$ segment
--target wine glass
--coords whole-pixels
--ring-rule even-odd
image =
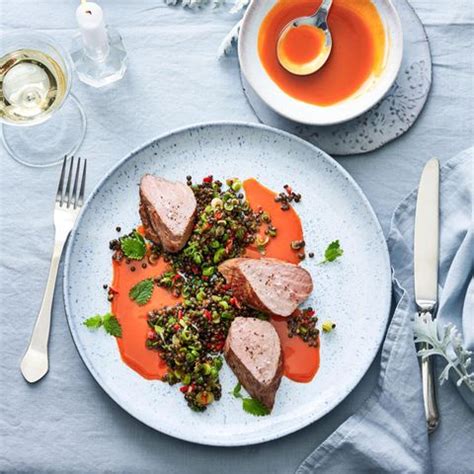
[[[48,36],[37,32],[23,31],[15,33],[2,35],[0,42],[0,109],[1,137],[5,148],[13,159],[27,166],[38,167],[52,166],[62,162],[65,155],[71,155],[75,153],[84,139],[86,128],[86,119],[83,109],[76,97],[70,93],[72,78],[72,64],[68,52]]]

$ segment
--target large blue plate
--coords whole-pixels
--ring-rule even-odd
[[[75,344],[89,371],[110,397],[137,419],[161,432],[196,443],[225,446],[247,445],[271,440],[295,431],[317,420],[335,407],[352,391],[372,362],[382,340],[389,313],[391,294],[390,264],[384,236],[372,208],[356,183],[332,158],[314,146],[289,134],[265,126],[239,123],[215,123],[188,127],[163,136],[137,150],[123,160],[108,173],[89,197],[70,237],[65,266],[64,293],[68,321]],[[318,257],[302,263],[312,274],[316,286],[310,303],[317,309],[321,319],[329,318],[337,322],[337,329],[321,338],[321,367],[315,379],[307,384],[299,384],[283,378],[273,413],[266,417],[254,417],[243,412],[240,403],[227,393],[235,386],[235,378],[227,366],[222,369],[223,398],[204,413],[191,412],[176,389],[161,382],[145,380],[122,362],[114,339],[101,332],[90,332],[81,324],[87,316],[110,310],[101,285],[111,280],[111,257],[107,242],[116,237],[115,226],[130,229],[138,224],[138,185],[141,175],[150,173],[181,181],[189,174],[198,179],[210,174],[222,178],[236,176],[242,178],[255,177],[271,188],[278,190],[287,182],[304,195],[297,209],[302,219],[308,249],[320,257],[329,241],[340,239],[345,252],[341,260],[329,265],[317,266]]]

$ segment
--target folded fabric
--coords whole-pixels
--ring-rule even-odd
[[[426,430],[419,365],[413,340],[413,319],[416,314],[413,290],[413,239],[416,202],[415,190],[397,207],[393,217],[388,243],[393,270],[394,294],[397,304],[382,348],[380,376],[375,391],[359,411],[344,423],[304,461],[296,472],[300,474],[318,471],[326,473],[367,472],[385,472],[408,473],[431,472],[430,442]],[[472,172],[474,148],[470,148],[449,161],[441,170],[440,193],[440,260],[439,277],[440,291],[439,326],[451,322],[463,333],[464,343],[469,349],[473,349],[474,336],[472,271],[473,267],[472,218]],[[470,448],[445,455],[452,456],[453,472],[460,472],[454,466],[473,466]],[[456,404],[464,404],[461,396],[451,402],[449,417],[459,416],[459,420],[450,420],[450,425],[466,426],[465,409],[456,410]],[[466,401],[473,401],[474,393],[462,390]],[[441,405],[441,424],[438,430],[442,429],[443,408]],[[437,364],[442,366],[444,361],[438,360]]]

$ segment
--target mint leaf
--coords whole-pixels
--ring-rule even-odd
[[[242,402],[242,407],[246,412],[255,416],[264,416],[269,415],[270,412],[268,408],[265,406],[258,400],[251,398],[245,398]]]
[[[262,404],[259,400],[251,398],[244,398],[241,393],[241,389],[242,387],[239,381],[234,388],[231,393],[234,397],[242,400],[242,407],[244,411],[255,416],[264,416],[269,414],[270,410]]]
[[[97,314],[97,315],[91,317],[85,320],[83,323],[85,326],[91,329],[96,329],[102,326],[102,318],[101,316]]]
[[[117,319],[113,314],[109,313],[107,313],[102,317],[103,326],[106,332],[111,335],[119,338],[122,337],[122,329]]]
[[[340,245],[339,240],[334,240],[336,241],[331,242],[326,249],[324,254],[325,258],[324,260],[319,263],[321,264],[331,262],[335,260],[339,257],[342,256],[344,252]]]
[[[154,286],[153,278],[143,280],[138,283],[129,291],[129,295],[130,299],[134,300],[140,306],[144,305],[150,301],[153,292]]]
[[[242,396],[240,392],[241,390],[241,384],[242,383],[238,382],[231,393],[236,398],[242,398]]]
[[[125,256],[130,259],[139,260],[143,259],[146,253],[146,244],[144,238],[135,230],[132,235],[127,236],[120,239],[121,248]]]
[[[102,316],[97,314],[85,320],[83,324],[90,329],[96,329],[103,326],[106,332],[111,335],[117,337],[122,337],[122,329],[117,319],[112,313],[107,313]]]

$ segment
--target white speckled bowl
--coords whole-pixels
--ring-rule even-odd
[[[260,60],[258,52],[258,35],[261,23],[267,14],[278,0],[254,1],[250,5],[245,15],[240,32],[238,50],[240,64],[242,73],[258,96],[274,111],[291,120],[310,125],[331,125],[347,121],[356,117],[368,110],[381,100],[393,83],[400,68],[403,51],[403,34],[400,19],[396,10],[390,0],[371,0],[377,8],[385,28],[387,46],[383,72],[377,77],[370,80],[365,84],[352,96],[343,101],[330,106],[319,106],[303,102],[288,95],[272,80],[265,70]]]
[[[107,174],[90,196],[70,237],[65,264],[64,295],[68,322],[78,351],[94,378],[113,399],[133,416],[157,430],[182,439],[203,444],[227,446],[246,445],[267,441],[295,431],[315,421],[331,410],[349,394],[369,367],[382,340],[390,309],[391,285],[389,257],[381,228],[366,198],[351,177],[328,155],[301,139],[269,127],[246,124],[218,123],[185,128],[161,137],[129,155]],[[122,362],[114,339],[101,331],[91,332],[81,324],[87,316],[110,310],[101,284],[111,281],[112,267],[108,242],[116,236],[116,225],[128,230],[138,224],[138,183],[144,172],[182,181],[190,173],[196,180],[213,173],[215,177],[255,177],[277,191],[287,182],[304,196],[297,209],[302,218],[308,250],[315,251],[316,257],[303,262],[314,278],[315,290],[309,302],[317,309],[321,319],[330,318],[337,322],[337,330],[321,337],[321,368],[312,383],[299,384],[283,378],[272,416],[257,418],[243,412],[240,403],[229,394],[237,379],[225,364],[222,370],[223,397],[203,414],[190,411],[178,390],[159,381],[146,381]],[[339,238],[345,251],[340,261],[321,266],[316,265],[328,243]]]

